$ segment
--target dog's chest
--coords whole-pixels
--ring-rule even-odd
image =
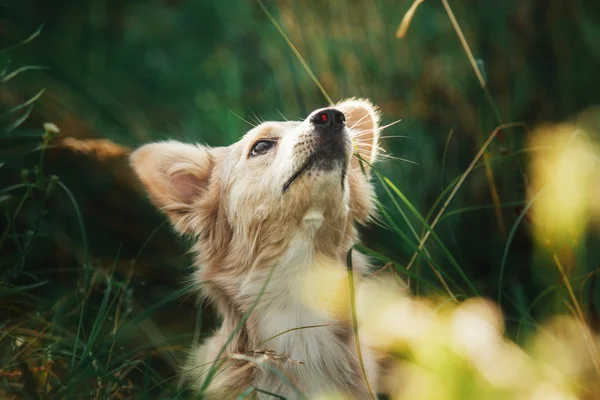
[[[292,301],[283,301],[260,309],[256,315],[260,315],[260,324],[258,328],[263,341],[262,349],[273,351],[276,357],[276,367],[281,370],[286,370],[294,379],[295,385],[308,395],[334,388],[346,387],[353,379],[353,354],[348,343],[348,337],[340,334],[343,330],[337,321],[330,319],[306,309],[305,305]],[[278,392],[287,392],[289,388],[282,385],[279,377],[263,375],[258,378],[257,384],[265,384],[270,387],[278,388]]]
[[[256,311],[260,321],[258,328],[265,347],[287,356],[294,360],[306,363],[311,360],[316,360],[321,358],[330,357],[336,358],[344,355],[347,351],[339,332],[339,322],[327,316],[310,309],[299,300],[292,298],[282,298],[260,308]]]
[[[300,257],[296,262],[276,267],[264,292],[251,317],[260,343],[260,350],[273,351],[279,360],[277,368],[284,367],[294,377],[297,384],[305,390],[322,390],[328,388],[346,386],[354,377],[355,361],[353,348],[350,344],[351,334],[350,328],[325,311],[307,303],[311,298],[312,282],[306,280],[319,278],[319,274],[307,277],[307,272],[313,265],[306,265]],[[255,298],[259,294],[269,271],[261,271],[245,281],[241,286],[241,294],[248,299]],[[271,379],[264,376],[257,383],[273,385],[275,381],[267,382]],[[324,282],[314,282],[318,285]]]

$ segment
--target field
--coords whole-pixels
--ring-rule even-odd
[[[230,145],[260,121],[304,118],[312,110],[348,97],[366,97],[379,107],[383,116],[382,157],[374,170],[380,216],[361,230],[361,249],[371,257],[375,274],[384,269],[410,285],[410,299],[396,294],[377,296],[367,305],[375,311],[396,310],[393,318],[368,320],[370,334],[396,358],[397,399],[600,399],[600,321],[597,276],[600,260],[600,3],[584,0],[468,0],[280,1],[262,0],[103,0],[77,1],[11,0],[0,5],[0,399],[142,398],[181,399],[194,398],[180,383],[179,367],[190,344],[204,339],[218,323],[213,309],[200,303],[185,282],[191,271],[187,240],[175,236],[165,219],[149,202],[126,160],[132,149],[150,141],[168,138],[217,146]]]

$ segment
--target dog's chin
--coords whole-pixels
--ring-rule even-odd
[[[332,177],[336,177],[336,181],[340,183],[343,190],[348,168],[348,156],[345,151],[341,148],[330,146],[332,147],[319,149],[308,157],[283,185],[282,192],[284,193],[300,179],[317,180],[325,179],[330,181]]]
[[[313,160],[312,164],[307,171],[318,174],[321,173],[325,173],[333,171],[342,171],[345,167],[345,157],[341,156],[337,156],[333,157],[327,155],[319,154],[318,157]]]

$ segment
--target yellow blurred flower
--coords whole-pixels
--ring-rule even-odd
[[[326,315],[333,316],[337,318],[351,318],[349,313],[350,307],[349,282],[347,270],[345,266],[336,261],[324,257],[319,259],[310,269],[305,271],[305,275],[300,288],[300,295],[305,305]]]
[[[573,123],[561,123],[563,124],[543,126],[536,130],[530,144],[535,150],[530,165],[531,181],[529,199],[535,199],[532,210],[536,240],[547,245],[576,244],[586,228],[592,209],[598,206],[591,200],[597,190],[599,166],[598,161],[598,146],[590,139],[595,132],[589,132]]]
[[[423,338],[435,331],[433,311],[423,302],[419,302],[409,297],[397,286],[391,283],[380,280],[373,280],[363,284],[358,295],[357,312],[361,326],[361,334],[367,344],[382,351],[391,351],[400,352],[409,347],[414,351]]]
[[[393,400],[466,399],[524,399],[552,398],[567,400],[576,399],[580,387],[586,385],[584,377],[590,370],[589,354],[586,355],[586,345],[581,343],[581,326],[571,318],[548,325],[532,341],[531,355],[504,336],[504,320],[500,308],[491,300],[483,298],[471,298],[459,304],[437,302],[411,297],[394,285],[380,280],[368,283],[361,289],[357,306],[361,321],[361,334],[365,342],[391,356],[386,368],[383,385]]]

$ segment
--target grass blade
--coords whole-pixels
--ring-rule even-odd
[[[30,106],[44,94],[45,90],[45,89],[40,90],[40,91],[25,102],[19,105],[12,108],[0,115],[0,119],[5,118],[5,117],[22,109]]]
[[[330,105],[333,105],[333,101],[312,71],[308,64],[291,41],[287,35],[283,30],[277,21],[268,10],[265,6],[261,0],[256,0],[259,5],[264,12],[280,34],[284,39],[288,45],[302,65],[310,77],[321,92]]]
[[[4,84],[14,78],[18,75],[24,72],[32,70],[44,70],[48,69],[48,67],[40,66],[25,66],[17,69],[12,72],[5,75],[0,82],[0,84]]]
[[[85,278],[84,293],[87,293],[89,286],[89,276],[88,253],[88,247],[86,233],[82,216],[76,200],[72,193],[65,184],[58,180],[57,183],[67,195],[74,209],[81,232],[82,244],[84,251],[84,272]],[[77,345],[82,331],[86,299],[84,295],[83,302],[81,308],[80,320],[79,321],[70,364],[71,369],[74,367],[77,350]]]
[[[347,268],[349,280],[350,298],[353,324],[353,328],[358,358],[364,380],[370,396],[372,400],[376,400],[375,399],[366,371],[362,354],[358,329],[358,323],[356,309],[355,289],[353,268],[352,261],[352,249],[351,247],[347,254]]]
[[[542,193],[544,189],[542,189],[530,200],[516,220],[511,229],[508,236],[505,246],[500,266],[499,278],[498,283],[498,296],[497,301],[499,305],[501,305],[502,297],[502,288],[504,277],[505,268],[506,262],[512,241],[515,235],[518,228],[525,217],[528,211],[532,206],[537,199]]]
[[[448,260],[455,268],[460,275],[469,286],[472,292],[476,295],[478,295],[478,291],[467,276],[446,247],[441,240],[433,230],[432,226],[430,226],[406,197],[387,177],[382,177],[385,182],[407,206],[416,217],[422,222],[428,233],[430,233]],[[417,249],[422,250],[421,243]],[[407,267],[408,270],[410,268],[410,264]],[[414,256],[412,261],[414,261]]]

